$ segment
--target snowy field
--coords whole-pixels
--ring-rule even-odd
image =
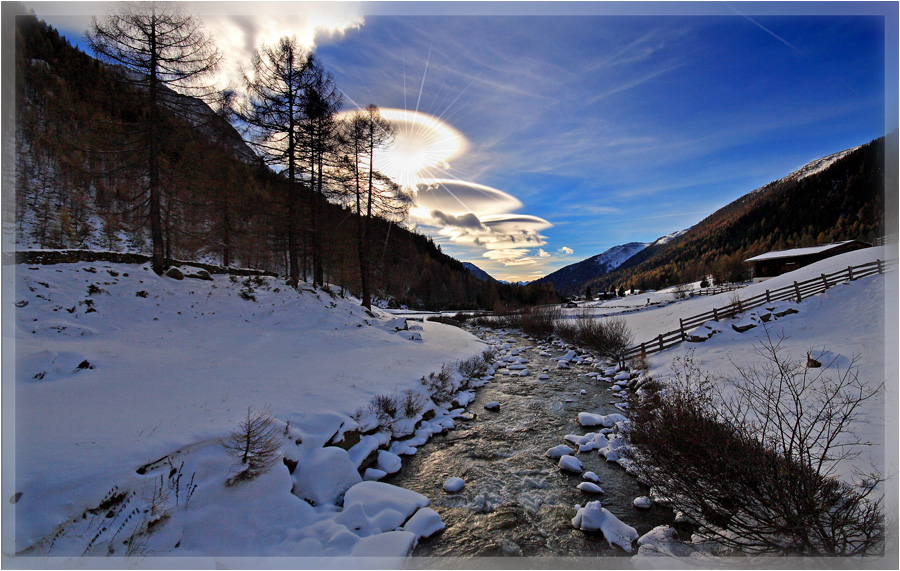
[[[737,367],[759,366],[762,361],[756,351],[766,339],[766,327],[774,340],[784,336],[783,351],[788,360],[806,362],[808,352],[823,365],[827,375],[838,374],[846,370],[853,360],[860,378],[875,386],[883,381],[887,390],[884,396],[865,402],[855,432],[864,439],[877,444],[866,450],[854,464],[840,467],[840,476],[850,479],[853,468],[867,469],[871,464],[882,471],[897,472],[897,465],[884,466],[884,455],[896,451],[884,449],[885,442],[896,443],[896,422],[886,428],[885,419],[896,420],[898,379],[897,360],[896,298],[887,298],[892,286],[896,297],[897,272],[893,270],[887,274],[871,276],[831,287],[825,293],[805,299],[801,303],[777,302],[795,308],[798,312],[739,333],[730,326],[734,323],[747,322],[750,312],[720,322],[719,332],[703,343],[684,342],[647,358],[651,375],[658,379],[672,375],[674,362],[691,353],[699,367],[724,381],[737,379]],[[707,312],[730,304],[734,293],[746,298],[812,278],[876,260],[897,259],[896,248],[875,247],[840,255],[742,289],[713,296],[699,296],[676,302],[669,291],[651,292],[614,300],[597,306],[598,315],[631,305],[628,300],[652,300],[649,308],[618,314],[627,322],[636,343],[651,340],[661,333],[679,329],[679,319]]]
[[[424,390],[420,379],[448,364],[480,354],[489,346],[459,328],[361,309],[358,303],[306,287],[297,292],[270,278],[171,279],[158,277],[145,265],[82,263],[51,266],[16,266],[14,339],[4,336],[4,345],[15,347],[14,403],[15,423],[15,488],[4,478],[4,518],[14,517],[14,538],[4,525],[4,551],[64,565],[74,557],[137,555],[185,557],[184,567],[210,566],[228,556],[232,567],[269,567],[302,555],[304,567],[400,567],[418,540],[444,528],[422,495],[374,481],[401,468],[401,457],[453,422],[462,409],[432,408],[435,416],[414,428],[422,413],[396,425],[390,451],[375,452],[391,440],[382,430],[337,448],[345,435],[372,428],[372,414],[354,415],[376,396]],[[896,271],[836,286],[801,303],[783,302],[799,311],[768,323],[769,333],[785,337],[784,348],[791,360],[805,359],[808,351],[829,370],[842,371],[856,358],[860,378],[887,384],[884,397],[867,402],[855,429],[860,436],[877,444],[840,473],[848,479],[854,466],[896,473],[897,400]],[[723,379],[735,379],[736,366],[752,365],[765,332],[761,325],[739,334],[729,324],[750,319],[747,315],[720,322],[719,332],[703,343],[685,343],[649,357],[650,374],[661,379],[672,373],[674,361],[692,352],[700,367]],[[664,290],[597,304],[596,315],[614,312],[626,319],[638,343],[678,327],[678,319],[730,304],[732,293],[676,301]],[[271,411],[284,438],[281,461],[253,481],[225,485],[239,468],[220,443],[246,415],[249,408]],[[744,297],[872,260],[896,258],[896,249],[872,248],[836,257],[740,291]],[[572,526],[590,528],[605,517],[600,506],[585,506]],[[361,478],[358,468],[366,458],[378,458]]]
[[[350,555],[405,556],[418,537],[415,533],[393,531],[429,500],[380,483],[383,489],[356,487],[341,511],[331,501],[361,479],[355,468],[374,445],[363,437],[362,449],[322,448],[338,433],[357,426],[350,416],[377,395],[422,389],[420,378],[448,364],[482,353],[488,346],[455,326],[409,321],[409,330],[396,330],[406,322],[376,310],[373,318],[353,299],[345,299],[306,287],[299,293],[270,278],[250,280],[216,276],[213,281],[161,278],[144,266],[103,263],[80,263],[49,266],[17,266],[15,280],[15,339],[4,338],[4,345],[15,345],[15,489],[15,547],[4,542],[4,552],[67,556],[98,555],[96,545],[109,540],[112,528],[91,544],[101,525],[87,527],[106,497],[114,497],[115,525],[125,521],[131,509],[149,504],[153,494],[166,492],[165,524],[133,553],[161,555],[282,556]],[[300,466],[293,474],[280,462],[260,478],[229,487],[223,484],[237,467],[219,443],[246,415],[249,408],[270,410],[292,444],[283,453]],[[322,500],[315,508],[290,492]],[[137,474],[136,469],[163,457],[169,458]],[[123,525],[119,539],[127,538],[134,522]],[[123,555],[127,548],[110,541],[114,554]],[[396,456],[386,455],[378,459],[392,465]],[[126,490],[134,494],[121,501],[119,494]]]

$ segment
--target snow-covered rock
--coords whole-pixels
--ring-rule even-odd
[[[574,450],[568,446],[564,445],[559,445],[549,449],[545,452],[545,456],[554,459],[558,459],[563,456],[570,455],[574,455]]]
[[[393,453],[385,450],[379,450],[374,468],[384,471],[387,474],[393,474],[399,471],[402,466],[402,460],[399,455]]]
[[[581,426],[586,427],[600,426],[609,428],[614,426],[617,422],[629,420],[625,416],[615,413],[608,415],[595,414],[584,412],[580,412],[578,415],[578,421]]]
[[[442,486],[444,490],[449,493],[457,493],[463,489],[465,485],[465,483],[463,479],[459,477],[449,477]]]
[[[310,501],[313,505],[336,504],[344,493],[362,481],[357,469],[357,465],[352,462],[347,451],[336,447],[326,447],[309,451],[303,459],[303,462],[293,474],[294,487],[293,492],[297,496]]]
[[[582,482],[576,487],[581,491],[586,493],[595,494],[599,494],[604,493],[600,486],[594,483],[590,482]]]
[[[576,515],[572,522],[574,527],[583,531],[601,531],[609,544],[618,546],[627,552],[631,553],[633,549],[632,544],[638,537],[636,530],[620,521],[617,517],[603,507],[599,501],[593,501],[582,507],[578,506]]]
[[[558,465],[560,469],[566,471],[576,473],[581,473],[583,470],[583,466],[581,462],[575,457],[571,455],[564,455],[560,457]]]
[[[652,502],[650,498],[646,496],[641,496],[633,499],[633,506],[637,508],[648,509],[652,507]]]
[[[425,507],[418,510],[406,523],[402,529],[415,534],[418,539],[427,538],[445,529],[445,526],[439,514],[429,507]]]

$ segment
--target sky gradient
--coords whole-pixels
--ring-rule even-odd
[[[414,154],[416,141],[435,150],[434,159],[417,177],[445,181],[422,186],[413,224],[456,258],[474,263],[501,280],[531,280],[625,242],[646,242],[691,226],[727,203],[822,156],[865,143],[897,128],[897,3],[829,3],[510,3],[480,3],[244,4],[206,3],[192,5],[225,55],[222,81],[236,81],[238,63],[247,66],[260,41],[272,42],[287,32],[314,48],[348,100],[347,108],[369,105],[428,114],[459,138],[454,153],[433,146],[448,139],[397,123],[398,132],[407,130],[406,152]],[[74,41],[90,21],[86,14],[103,14],[110,7],[86,3],[25,3]]]

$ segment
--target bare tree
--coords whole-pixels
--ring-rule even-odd
[[[335,153],[338,143],[338,133],[336,115],[343,103],[343,96],[337,88],[330,73],[326,71],[314,54],[310,54],[307,59],[309,74],[309,79],[303,93],[303,119],[301,123],[301,135],[302,151],[306,155],[311,189],[313,190],[312,205],[313,284],[324,285],[324,275],[321,219],[320,208],[325,196],[324,184],[326,164]]]
[[[390,215],[403,211],[404,207],[403,192],[385,176],[374,169],[374,157],[377,150],[382,150],[393,141],[394,132],[391,126],[381,115],[377,106],[371,105],[354,112],[345,124],[344,135],[348,155],[346,163],[351,173],[347,180],[354,207],[357,214],[357,244],[360,272],[362,305],[371,309],[369,238],[372,216],[379,213]]]
[[[149,210],[152,250],[152,265],[155,272],[161,273],[165,267],[160,156],[162,143],[161,116],[163,106],[173,110],[185,104],[178,93],[197,97],[211,94],[215,91],[201,82],[218,67],[220,56],[210,37],[203,33],[200,23],[175,5],[150,2],[123,5],[121,13],[108,16],[101,24],[95,17],[86,38],[99,60],[124,68],[123,79],[146,95],[148,109],[140,134],[144,142],[147,183],[146,200]]]
[[[277,461],[279,452],[283,441],[283,432],[275,425],[270,410],[254,410],[249,406],[245,419],[241,421],[238,428],[223,440],[223,445],[230,455],[239,460],[241,468],[239,472],[228,481],[232,484],[244,480],[249,480],[265,472]]]
[[[882,391],[883,382],[871,387],[859,379],[853,366],[836,375],[812,374],[804,367],[784,357],[781,340],[767,339],[759,350],[765,364],[760,368],[738,368],[738,378],[730,391],[721,391],[721,382],[702,372],[690,356],[681,361],[671,382],[662,390],[646,392],[634,412],[631,434],[633,465],[639,478],[669,500],[673,508],[695,520],[703,533],[726,547],[750,554],[787,554],[813,556],[878,554],[884,547],[884,520],[880,498],[872,496],[882,476],[869,473],[855,485],[837,479],[834,471],[839,462],[852,458],[865,443],[852,435],[862,404]]]
[[[298,44],[296,38],[282,37],[275,47],[262,45],[254,56],[253,65],[253,76],[243,75],[249,97],[238,112],[239,116],[249,127],[251,141],[269,165],[276,165],[284,168],[289,188],[287,200],[287,240],[289,281],[295,286],[300,278],[299,256],[301,232],[299,224],[300,219],[302,183],[300,177],[302,165],[299,155],[299,129],[304,119],[306,90],[310,84],[312,69],[309,55]]]

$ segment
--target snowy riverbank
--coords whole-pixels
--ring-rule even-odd
[[[365,409],[375,396],[425,391],[421,379],[449,364],[481,354],[489,346],[458,328],[435,323],[398,320],[379,311],[369,314],[354,301],[304,287],[298,293],[272,278],[169,279],[157,276],[145,266],[102,263],[17,266],[15,292],[15,339],[3,339],[15,343],[15,488],[4,489],[4,506],[15,519],[15,537],[4,536],[4,552],[56,557],[133,554],[180,557],[405,556],[417,538],[416,533],[394,531],[429,500],[387,485],[361,481],[357,468],[371,454],[380,436],[362,437],[357,448],[342,438],[369,421],[353,413]],[[225,486],[238,467],[218,442],[236,428],[249,409],[270,411],[285,438],[282,461],[256,480]],[[453,422],[445,408],[420,426],[434,432]],[[340,509],[335,504],[351,486],[354,491]],[[140,522],[154,532],[132,537]]]

